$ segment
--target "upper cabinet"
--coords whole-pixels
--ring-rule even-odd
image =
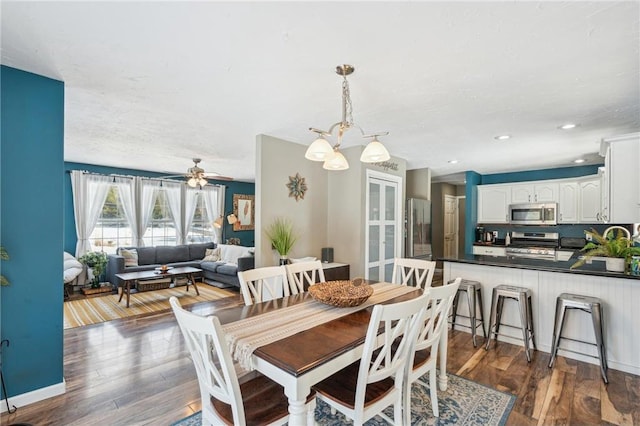
[[[577,182],[573,181],[566,182],[563,182],[558,185],[558,223],[578,223],[579,191],[579,186]]]
[[[482,185],[478,186],[478,204],[477,209],[478,219],[478,223],[509,223],[509,214],[508,207],[511,202],[511,185],[499,184],[493,185]]]
[[[531,203],[554,202],[558,202],[558,184],[554,182],[545,183],[541,182],[534,184],[530,183],[514,184],[511,185],[511,203],[515,204],[518,203]]]
[[[607,221],[611,223],[636,223],[640,221],[640,133],[634,133],[613,138],[602,141],[601,152],[605,154],[605,177],[603,183],[606,187],[608,205],[603,206],[608,209]]]
[[[579,206],[578,210],[579,218],[578,222],[583,223],[596,223],[603,222],[602,208],[601,203],[601,184],[600,177],[579,181]]]

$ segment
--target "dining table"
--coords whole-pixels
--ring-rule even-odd
[[[377,304],[395,303],[415,298],[423,294],[421,289],[389,283],[371,283],[374,291],[371,297],[359,307],[340,307],[330,306],[313,299],[309,291],[252,305],[227,308],[215,312],[225,331],[234,361],[240,363],[245,370],[255,370],[283,386],[289,405],[289,424],[294,426],[313,423],[313,413],[307,413],[306,400],[312,386],[361,358],[365,339],[373,307]],[[440,390],[446,390],[446,334],[446,330],[442,334],[439,354],[440,368],[438,383]]]

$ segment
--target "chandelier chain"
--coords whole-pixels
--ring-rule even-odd
[[[342,86],[343,92],[343,100],[345,111],[345,116],[343,120],[347,125],[347,127],[353,127],[353,118],[352,114],[353,108],[351,99],[350,94],[350,90],[348,81],[346,75],[343,78],[343,82]]]

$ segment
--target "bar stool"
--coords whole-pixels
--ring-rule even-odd
[[[481,283],[477,281],[467,280],[463,279],[460,284],[455,297],[453,301],[451,318],[452,330],[455,329],[456,325],[471,329],[472,339],[474,347],[477,347],[476,338],[476,328],[481,326],[484,338],[487,338],[483,316],[483,306],[481,288],[482,290]],[[467,295],[469,311],[469,316],[459,315],[457,313],[459,297],[461,293],[466,294]],[[458,316],[470,319],[470,326],[463,324],[456,323],[456,317]],[[478,319],[476,307],[479,307],[479,319]],[[451,280],[447,283],[450,284],[456,280]]]
[[[506,335],[499,333],[500,325],[513,328],[520,328],[522,332],[526,358],[528,362],[532,361],[529,346],[529,339],[533,349],[536,349],[534,338],[534,332],[532,316],[532,305],[531,300],[532,294],[531,290],[526,288],[507,285],[498,285],[493,289],[489,331],[489,335],[485,346],[485,350],[489,349],[492,335],[496,336],[501,335],[513,338],[515,336]],[[501,323],[501,318],[505,299],[512,299],[518,302],[519,311],[521,323],[521,327]]]
[[[601,300],[599,298],[565,293],[561,293],[556,300],[556,306],[551,356],[549,364],[549,369],[553,366],[559,349],[588,356],[599,359],[601,372],[605,384],[608,384],[607,372],[608,368],[606,357],[606,350],[604,342],[603,323],[603,309]],[[566,311],[578,309],[591,315],[595,335],[596,343],[588,342],[561,336],[563,329]],[[597,356],[587,354],[563,348],[559,348],[560,338],[564,339],[596,346],[598,352]]]

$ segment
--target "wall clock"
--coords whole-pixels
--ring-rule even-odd
[[[295,198],[296,202],[300,199],[304,199],[304,195],[307,190],[307,187],[304,176],[302,178],[298,172],[295,176],[289,176],[289,181],[286,185],[289,189],[289,197]]]

